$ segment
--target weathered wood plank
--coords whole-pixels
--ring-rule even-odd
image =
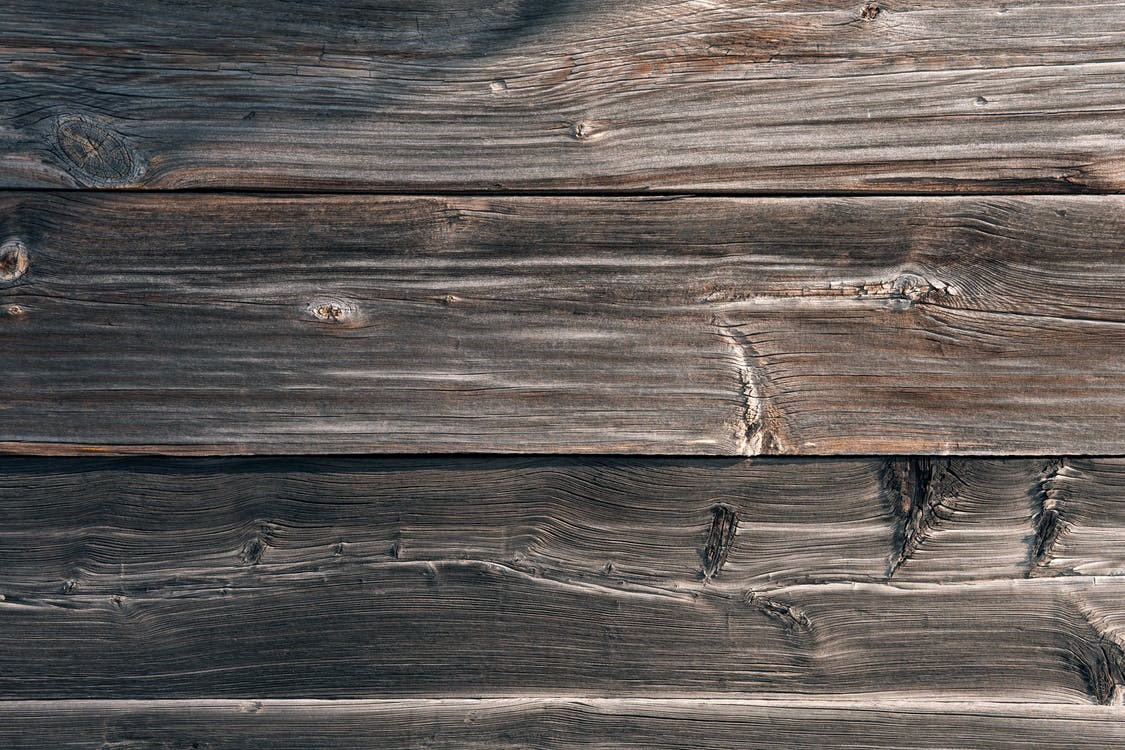
[[[691,747],[719,747],[743,750],[852,750],[858,747],[874,750],[973,748],[980,750],[1009,750],[1033,746],[1047,750],[1103,750],[1125,744],[1125,722],[1120,707],[921,703],[854,703],[751,701],[586,699],[578,700],[535,699],[326,701],[57,701],[0,703],[0,741],[13,750],[103,750],[155,748],[196,748],[210,750],[411,750],[418,748],[492,749],[529,746],[546,750],[624,749],[680,750]]]
[[[0,698],[317,697],[558,695],[649,696],[726,693],[1113,703],[1125,682],[1125,578],[1052,575],[1120,564],[1121,531],[1085,514],[1120,497],[1121,460],[1006,460],[611,459],[496,457],[308,460],[6,459],[0,463],[0,641],[20,646],[0,651]],[[1101,542],[1088,564],[1073,557],[1091,537]],[[1046,506],[1058,513],[1055,525],[1039,522]],[[1033,554],[1044,538],[1047,555]]]
[[[1034,455],[1125,453],[1125,384],[1121,377],[1125,339],[1124,199],[1118,196],[1014,199],[519,199],[35,194],[6,194],[0,201],[7,280],[0,282],[0,337],[5,369],[0,448],[39,452],[298,453],[442,451],[597,452],[742,454],[1019,453]]]
[[[459,190],[582,190],[964,192],[1120,191],[1125,185],[1125,105],[1121,92],[1125,10],[1121,3],[1086,0],[1070,3],[888,0],[827,3],[804,0],[725,2],[650,0],[620,4],[583,0],[488,3],[454,0],[265,3],[258,0],[209,4],[168,2],[143,8],[106,0],[10,0],[0,22],[0,187],[114,186]]]
[[[141,592],[52,591],[37,595],[8,595],[0,605],[0,640],[17,646],[0,652],[0,694],[9,699],[230,697],[234,698],[483,697],[519,694],[571,696],[646,697],[731,694],[1116,704],[1125,683],[1125,579],[1074,577],[950,584],[842,583],[756,588],[728,580],[661,586],[571,577],[480,560],[402,561],[390,559],[361,569],[328,561],[317,571],[234,578],[221,585],[185,581]]]
[[[270,576],[364,569],[391,559],[414,562],[477,559],[562,577],[661,585],[720,579],[757,587],[836,581],[963,581],[1125,571],[1125,460],[840,459],[416,458],[393,459],[6,459],[0,462],[0,568],[6,595],[36,595],[59,591],[132,595],[175,586],[225,586],[232,580],[268,583]]]
[[[6,595],[55,592],[136,594],[181,585],[224,586],[235,580],[268,584],[272,576],[364,569],[391,560],[415,562],[474,559],[566,577],[645,584],[696,583],[705,576],[705,553],[719,507],[727,508],[735,519],[736,537],[711,575],[761,585],[829,580],[876,580],[884,577],[895,549],[894,499],[884,493],[880,460],[507,458],[408,458],[396,459],[6,459],[0,462],[0,563]],[[990,526],[994,543],[1013,542],[1010,564],[1027,559],[1031,517],[1031,477],[1015,477],[1011,492],[1025,497],[1019,531]],[[979,568],[946,558],[946,566],[976,578],[995,570],[1020,575],[1018,566]]]

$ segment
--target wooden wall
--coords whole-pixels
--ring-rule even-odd
[[[1125,46],[1125,3],[915,0],[354,0],[348,1],[8,0],[0,18],[0,747],[33,750],[671,749],[1125,748]]]

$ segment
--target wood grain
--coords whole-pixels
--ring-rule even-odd
[[[38,595],[12,595],[1,602],[0,638],[17,645],[0,655],[0,694],[11,698],[231,698],[478,697],[514,695],[631,697],[712,696],[726,694],[1119,704],[1125,679],[1125,581],[1119,578],[1058,578],[949,584],[893,583],[832,583],[756,589],[732,580],[664,587],[572,578],[480,560],[398,561],[391,559],[363,569],[327,562],[315,572],[232,579],[221,585],[186,582],[132,594],[58,589]]]
[[[0,703],[0,741],[13,750],[89,750],[166,748],[204,750],[413,750],[417,747],[463,749],[533,747],[545,750],[626,749],[680,750],[690,747],[719,747],[745,750],[868,749],[872,750],[974,748],[981,750],[1008,750],[1032,745],[1049,750],[1104,750],[1125,743],[1125,724],[1120,707],[1033,705],[889,703],[838,704],[810,701],[792,703],[739,700],[622,700],[585,698],[581,700],[510,699],[500,700],[259,701],[61,701]]]
[[[1121,500],[1121,460],[997,460],[491,458],[364,459],[6,459],[0,463],[0,595],[0,640],[20,646],[0,651],[0,697],[17,698],[291,698],[551,696],[656,697],[749,694],[1117,704],[1125,684],[1125,578],[1066,575],[1084,567],[1121,567],[1122,528],[1108,529],[1108,516],[1086,523],[1086,510]],[[1036,558],[1043,505],[1053,497],[1064,528]],[[1089,562],[1072,557],[1090,537],[1102,542]],[[914,497],[923,505],[917,514],[897,508]],[[930,489],[900,493],[924,476]],[[709,553],[714,539],[724,540],[725,555]]]
[[[480,2],[448,0],[271,3],[255,0],[208,4],[169,1],[142,7],[107,0],[9,0],[0,23],[0,186],[518,191],[539,190],[631,190],[800,192],[1025,192],[1120,191],[1125,184],[1125,119],[1121,89],[1125,9],[1116,2],[893,0],[862,2],[651,0],[621,4],[591,0]]]
[[[6,357],[0,447],[19,452],[296,453],[474,451],[730,454],[1022,453],[1030,456],[1125,453],[1122,367],[1125,344],[1125,269],[1119,261],[1125,229],[1122,197],[807,199],[684,199],[288,197],[44,194],[4,194],[0,208],[13,278],[0,284],[0,343]]]
[[[894,480],[918,471],[926,459],[759,459],[411,457],[370,459],[6,459],[0,462],[0,563],[7,595],[68,591],[135,594],[184,584],[222,586],[232,580],[255,581],[276,574],[312,574],[325,568],[362,570],[389,560],[416,562],[472,559],[564,576],[660,585],[726,580],[759,587],[825,582],[884,581],[946,582],[1082,574],[1125,574],[1125,459],[939,459],[927,490],[917,493]]]

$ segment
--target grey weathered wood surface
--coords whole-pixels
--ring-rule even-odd
[[[0,459],[0,748],[93,750],[414,747],[665,748],[1114,748],[1125,742],[1125,457],[1125,385],[1124,198],[1125,124],[1125,3],[868,0],[845,3],[774,0],[233,2],[11,0],[0,20],[0,452],[51,455]],[[693,457],[477,456],[315,457],[368,451],[710,454]],[[74,458],[77,453],[215,454],[226,458]]]
[[[0,186],[433,190],[563,190],[1021,192],[1120,191],[1125,184],[1124,7],[1120,2],[981,2],[877,0],[851,2],[662,0],[623,3],[527,0],[497,3],[451,0],[272,3],[261,2],[128,4],[103,0],[9,0],[0,19]]]
[[[5,280],[0,281],[0,339],[5,361],[1,448],[25,452],[303,453],[433,451],[854,454],[919,453],[1118,454],[1124,452],[1125,268],[1122,263],[1125,199],[1117,196],[1006,198],[694,199],[181,196],[12,193],[0,196]]]
[[[717,459],[542,457],[412,457],[369,459],[136,459],[8,458],[0,462],[0,563],[7,595],[39,595],[56,591],[134,594],[183,584],[220,586],[231,580],[354,568],[396,561],[486,560],[521,569],[643,583],[689,584],[708,577],[761,587],[823,582],[882,581],[950,582],[1029,577],[1125,574],[1125,459]],[[713,540],[721,542],[724,511],[734,526],[720,560],[705,554]],[[923,475],[928,465],[929,476],[914,487],[900,478]]]
[[[876,750],[972,748],[988,750],[1034,747],[1049,750],[1104,750],[1125,745],[1125,725],[1119,708],[1088,706],[915,703],[836,704],[804,700],[797,704],[746,700],[624,700],[584,698],[580,700],[536,699],[324,701],[94,701],[0,702],[0,742],[15,750],[102,750],[164,748],[210,750],[392,750],[532,747],[544,750],[624,750],[628,749],[677,750],[699,747],[720,747],[741,750],[806,750],[812,746],[829,750]]]
[[[201,461],[8,458],[0,475],[0,505],[10,520],[0,527],[4,601],[0,602],[0,640],[20,646],[0,651],[0,697],[13,698],[320,698],[538,695],[671,696],[741,694],[1119,704],[1125,677],[1125,578],[1068,575],[1083,564],[1108,567],[1104,557],[1078,563],[1067,559],[1068,539],[1088,536],[1082,510],[1121,504],[1123,461],[924,460],[445,458]],[[1123,537],[1118,510],[1091,524],[1102,539]],[[1043,529],[1060,528],[1044,556],[1032,557]],[[974,570],[991,553],[997,561]]]

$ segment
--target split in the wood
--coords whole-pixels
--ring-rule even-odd
[[[1081,600],[1076,598],[1072,602],[1088,629],[1088,639],[1081,642],[1079,652],[1070,654],[1076,661],[1093,699],[1099,705],[1121,705],[1125,690],[1125,650],[1110,632],[1095,624],[1095,614]]]
[[[713,518],[706,544],[702,552],[703,564],[702,576],[704,580],[709,580],[717,574],[726,560],[734,541],[738,528],[739,519],[737,514],[731,506],[724,504],[718,504],[712,508]]]
[[[773,619],[779,621],[784,627],[787,632],[792,634],[809,632],[812,628],[812,623],[806,614],[798,608],[784,603],[774,598],[755,592],[750,592],[746,598],[746,602]]]
[[[1052,561],[1055,547],[1065,530],[1067,525],[1063,515],[1065,502],[1068,498],[1066,489],[1059,480],[1070,467],[1066,458],[1051,459],[1045,463],[1033,493],[1037,508],[1035,520],[1035,534],[1032,540],[1028,577],[1034,577],[1044,573]]]
[[[767,377],[762,370],[761,357],[749,340],[737,331],[737,327],[716,315],[712,320],[712,324],[735,356],[738,376],[741,411],[736,438],[739,454],[744,455],[764,455],[785,453],[787,443],[784,439],[784,421],[780,411],[767,394]]]
[[[954,515],[959,479],[952,469],[953,460],[946,458],[906,458],[889,460],[885,469],[884,484],[891,497],[892,509],[898,521],[895,550],[887,576],[891,577],[912,558],[924,541],[944,522],[951,521]]]

